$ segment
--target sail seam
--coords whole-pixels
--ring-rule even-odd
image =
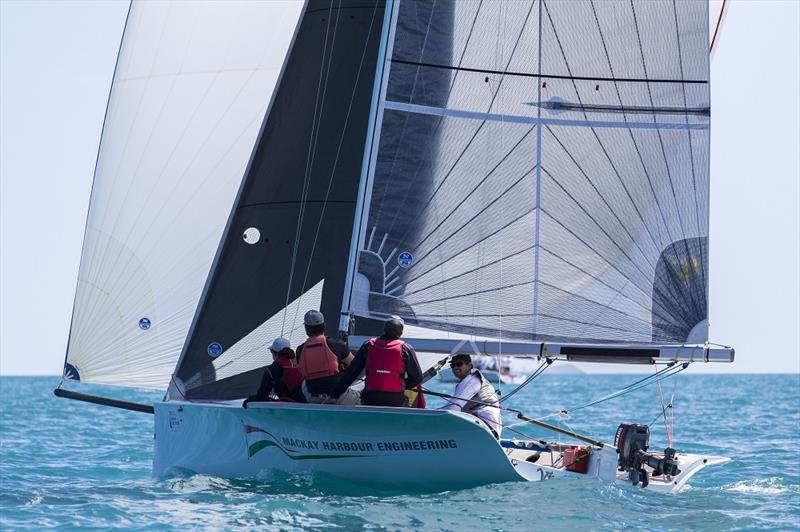
[[[535,227],[533,286],[533,318],[532,331],[533,337],[537,338],[539,323],[539,283],[541,224],[541,172],[542,150],[542,126],[541,122],[542,84],[537,81],[537,120],[536,127],[537,131],[536,158],[536,184]],[[544,5],[544,0],[540,0],[538,12],[538,20],[537,71],[541,75],[542,65],[542,12]]]
[[[590,120],[587,116],[584,120],[568,119],[543,118],[525,115],[516,115],[429,106],[386,100],[385,105],[386,109],[416,114],[472,119],[508,123],[553,125],[560,126],[609,128],[628,129],[679,130],[709,130],[708,124],[702,123],[693,124],[670,122],[641,122]],[[468,149],[472,142],[468,142],[464,149]],[[460,161],[456,159],[454,166]],[[476,132],[480,131],[481,125]]]
[[[516,72],[508,71],[508,72],[485,69],[417,62],[399,59],[392,59],[392,63],[405,64],[411,66],[417,66],[424,67],[485,74],[496,74],[500,75],[504,74],[514,77],[526,77],[544,79],[555,79],[585,81],[597,81],[639,83],[651,82],[656,83],[702,84],[707,84],[708,80],[680,79],[662,79],[628,78],[604,77],[561,75],[549,74]]]
[[[664,246],[663,242],[656,242],[654,235],[651,233],[650,228],[638,208],[627,186],[623,180],[597,133],[593,130],[596,139],[619,181],[626,193],[642,224],[651,240],[656,246],[658,250],[663,250]],[[594,18],[609,70],[613,77],[614,71],[610,56],[594,3],[594,1],[590,1]],[[631,130],[629,128],[629,136],[644,168],[644,164],[636,141]],[[624,105],[618,84],[614,83],[615,92],[620,105]],[[663,237],[657,223],[656,228],[660,241]],[[676,300],[680,300],[670,289],[670,294]],[[622,115],[626,124],[630,124],[627,119],[627,115]],[[658,205],[657,197],[654,196],[654,199]],[[670,265],[666,266],[671,269]],[[688,116],[686,120],[688,124]],[[580,102],[579,94],[578,98]]]

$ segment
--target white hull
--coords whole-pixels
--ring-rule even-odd
[[[378,489],[441,491],[507,481],[538,481],[559,477],[595,478],[607,482],[625,482],[617,478],[615,449],[609,445],[592,451],[587,474],[575,473],[559,467],[559,453],[543,453],[535,464],[525,461],[532,451],[502,448],[478,419],[467,414],[440,410],[370,407],[348,407],[283,403],[258,403],[242,409],[239,402],[217,403],[196,403],[171,401],[155,404],[154,474],[158,476],[192,473],[202,473],[228,478],[268,478],[273,472],[322,474]],[[666,492],[676,491],[701,468],[727,459],[683,455],[680,476],[666,482],[652,481],[648,488]]]

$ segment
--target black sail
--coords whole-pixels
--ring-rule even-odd
[[[267,346],[276,335],[289,337],[301,329],[303,312],[317,305],[326,316],[330,333],[335,333],[343,293],[348,255],[384,15],[384,1],[353,0],[340,2],[313,0],[308,3],[277,92],[250,165],[184,349],[176,373],[179,393],[188,398],[240,398],[256,391],[263,367],[270,362]]]

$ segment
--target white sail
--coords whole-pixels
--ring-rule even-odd
[[[489,4],[476,2],[400,3],[392,52],[386,59],[389,82],[381,93],[366,204],[360,226],[358,261],[347,313],[376,320],[395,313],[422,327],[482,336],[578,343],[703,343],[707,338],[707,264],[709,156],[708,11],[704,2],[529,1]]]
[[[304,1],[251,1],[213,2],[185,1],[132,2],[113,80],[97,162],[79,273],[64,376],[85,382],[144,387],[165,388],[182,347],[227,220],[297,28]]]

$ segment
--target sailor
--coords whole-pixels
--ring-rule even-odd
[[[443,408],[449,410],[461,411],[473,414],[485,422],[496,438],[499,439],[502,426],[499,405],[499,398],[490,382],[484,377],[480,370],[474,368],[469,354],[457,354],[451,358],[450,366],[454,374],[459,380],[456,386],[453,396]],[[498,405],[496,407],[486,405]]]
[[[323,314],[316,310],[309,310],[304,317],[304,325],[308,339],[297,348],[297,354],[298,366],[305,380],[302,386],[302,390],[308,403],[321,403],[327,400],[329,395],[340,382],[340,373],[349,365],[353,357],[345,343],[325,336],[325,323]],[[339,394],[337,404],[355,405],[359,403],[359,397],[358,392],[348,389],[346,393]]]
[[[339,397],[365,369],[365,383],[361,398],[363,404],[377,406],[408,406],[409,400],[405,394],[406,390],[414,390],[421,383],[422,374],[416,354],[412,346],[401,340],[404,324],[401,318],[393,316],[384,323],[384,334],[377,338],[373,338],[362,344],[349,368],[345,371],[338,385],[331,393],[331,397]]]
[[[273,363],[267,366],[262,377],[261,384],[256,394],[248,397],[242,406],[246,407],[248,402],[257,401],[269,401],[277,399],[278,401],[307,402],[301,391],[301,385],[303,377],[295,361],[295,353],[291,348],[290,343],[287,339],[280,337],[274,340],[269,348],[272,354]]]

